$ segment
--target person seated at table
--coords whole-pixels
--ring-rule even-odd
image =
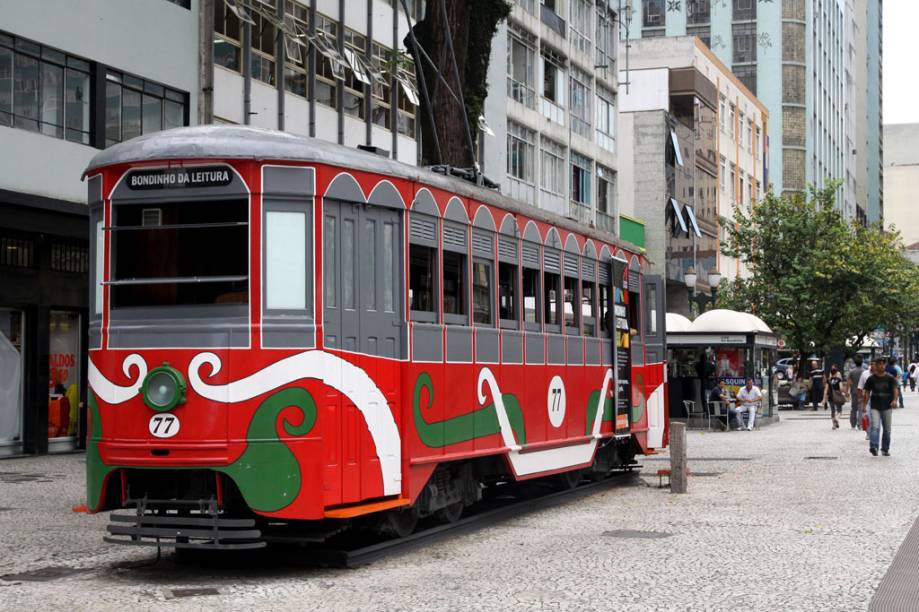
[[[719,421],[723,420],[723,425],[724,429],[729,429],[729,416],[735,416],[736,409],[730,405],[730,394],[726,387],[723,380],[719,380],[718,384],[711,391],[709,395],[709,410],[711,415],[718,417]],[[715,402],[720,402],[725,409],[716,413],[713,404]]]

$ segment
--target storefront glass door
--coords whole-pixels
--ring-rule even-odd
[[[23,360],[23,311],[0,308],[0,456],[18,454],[22,451],[22,440]]]
[[[72,312],[51,310],[50,314],[49,355],[49,389],[48,424],[49,452],[59,452],[72,450],[76,445],[77,424],[81,394],[80,352],[81,348],[80,335],[80,315]]]

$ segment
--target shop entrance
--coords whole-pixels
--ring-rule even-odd
[[[24,316],[22,311],[18,310],[0,308],[0,456],[14,455],[22,453],[23,389],[23,378],[24,365],[23,356]]]
[[[81,344],[80,340],[81,326],[80,314],[74,312],[50,310],[49,341],[48,452],[63,452],[73,450],[76,446],[77,425],[79,414],[79,404],[81,396],[81,377],[80,366]]]

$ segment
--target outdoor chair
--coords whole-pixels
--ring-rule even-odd
[[[701,405],[697,408],[696,402],[692,400],[683,400],[684,406],[687,416],[687,421],[691,422],[693,416],[697,416],[708,419],[708,429],[711,429],[711,423],[710,414],[707,413]]]
[[[720,419],[718,420],[719,426],[722,426],[724,431],[730,430],[730,413],[725,407],[726,402],[720,401],[709,401],[709,414],[710,424],[712,416],[717,417],[724,416],[725,420],[724,425],[721,425]]]

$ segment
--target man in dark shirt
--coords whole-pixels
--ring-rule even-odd
[[[883,426],[883,436],[881,440],[881,451],[884,456],[889,456],[891,428],[891,409],[896,404],[899,394],[898,381],[885,371],[886,361],[883,357],[874,359],[872,373],[864,384],[864,400],[870,408],[871,424],[869,432],[870,446],[869,450],[871,454],[877,456],[880,430]]]
[[[824,388],[824,373],[822,365],[816,360],[812,360],[809,375],[811,382],[810,398],[812,402],[814,411],[818,410],[818,404],[824,403],[824,409],[827,409],[827,404],[823,402]]]
[[[717,385],[711,391],[709,395],[709,406],[710,414],[718,417],[719,421],[724,418],[723,428],[726,430],[730,428],[729,423],[729,415],[733,415],[734,411],[729,404],[730,399],[730,395],[726,388],[723,380],[719,380]],[[722,406],[721,411],[715,412],[713,402],[721,402]]]
[[[848,386],[851,396],[850,424],[852,429],[856,429],[860,421],[859,416],[861,405],[861,399],[858,390],[858,385],[861,375],[864,370],[863,365],[863,359],[860,354],[856,354],[853,358],[854,367],[850,369],[847,376]]]

